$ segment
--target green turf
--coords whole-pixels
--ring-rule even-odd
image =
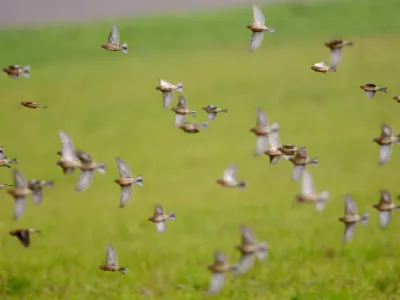
[[[400,299],[398,255],[400,217],[396,211],[388,228],[382,231],[378,225],[378,214],[370,206],[379,199],[379,190],[386,187],[394,196],[399,192],[397,167],[400,163],[400,150],[395,144],[391,160],[382,167],[378,166],[378,146],[372,143],[382,122],[390,124],[396,133],[400,132],[399,104],[390,98],[400,92],[397,76],[400,59],[398,54],[400,21],[395,12],[400,6],[399,1],[368,1],[313,5],[277,5],[264,8],[268,23],[277,28],[277,35],[266,35],[262,46],[254,53],[246,52],[251,33],[244,27],[251,20],[251,8],[182,16],[120,21],[121,39],[130,44],[130,54],[112,53],[99,48],[106,38],[113,20],[104,23],[1,32],[0,65],[30,63],[33,77],[13,80],[4,76],[0,82],[2,105],[0,145],[4,145],[8,155],[19,159],[18,169],[29,178],[55,179],[55,188],[44,190],[44,203],[35,207],[30,200],[25,215],[15,223],[12,219],[13,199],[3,190],[3,208],[0,212],[1,251],[0,262],[0,299],[141,299],[140,290],[145,287],[153,292],[153,299],[203,299],[209,282],[209,273],[205,267],[211,262],[213,250],[224,250],[232,263],[238,260],[239,254],[234,248],[240,241],[237,225],[246,224],[252,228],[259,239],[268,241],[271,247],[269,259],[264,264],[258,263],[246,274],[237,278],[229,276],[221,294],[215,299]],[[291,182],[291,165],[283,161],[271,167],[266,157],[252,157],[256,138],[248,131],[255,123],[255,107],[266,109],[270,120],[280,122],[281,142],[307,146],[310,156],[319,156],[320,166],[310,168],[318,190],[328,189],[331,197],[325,212],[319,213],[310,205],[292,207],[291,202],[301,184]],[[229,109],[229,114],[221,115],[198,135],[188,135],[173,127],[174,113],[162,110],[161,94],[154,89],[160,77],[175,83],[182,79],[190,108],[198,111],[197,121],[204,121],[206,116],[201,107],[212,103]],[[73,191],[79,175],[65,176],[55,164],[60,146],[57,130],[63,130],[71,136],[76,146],[90,152],[94,159],[108,163],[108,174],[96,174],[91,187],[81,194]],[[358,226],[353,241],[342,246],[343,225],[336,220],[343,214],[343,193],[349,193],[357,201],[360,212],[370,211],[369,227]],[[144,175],[144,189],[135,188],[132,199],[123,210],[119,208],[119,187],[112,181],[118,176],[114,156],[120,156],[130,164],[134,175]],[[329,58],[329,53],[322,43],[337,35],[355,41],[355,47],[345,48],[343,60],[336,73],[318,74],[309,69],[313,63]],[[238,163],[238,177],[248,181],[248,190],[223,189],[214,182],[230,163]],[[177,213],[178,220],[170,223],[166,234],[158,234],[154,225],[147,220],[158,203]],[[104,263],[106,242],[111,242],[118,252],[120,264],[128,267],[128,275],[101,272],[98,267]],[[7,231],[19,227],[32,227],[42,230],[42,234],[32,235],[32,247],[26,250]],[[358,86],[370,80],[388,87],[389,94],[379,93],[371,102]],[[49,109],[29,110],[19,105],[19,101],[34,101],[48,105]],[[11,183],[11,171],[3,167],[0,171],[0,182]]]

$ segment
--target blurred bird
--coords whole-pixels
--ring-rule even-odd
[[[135,184],[140,187],[142,188],[143,186],[143,176],[137,176],[135,179],[132,175],[131,169],[130,169],[128,165],[123,159],[117,157],[115,158],[117,165],[118,169],[120,178],[116,179],[114,182],[121,186],[120,204],[120,208],[124,207],[130,198],[133,190],[133,184]]]
[[[189,114],[194,117],[196,117],[196,111],[189,110],[188,108],[188,104],[186,98],[182,95],[180,95],[178,101],[178,103],[177,107],[174,107],[170,109],[175,112],[176,116],[175,121],[175,125],[178,126],[185,122],[185,115]]]
[[[27,195],[31,194],[31,190],[28,187],[27,181],[22,173],[16,169],[13,169],[13,175],[14,183],[13,188],[7,190],[8,193],[13,196],[14,200],[14,220],[16,220],[20,218],[23,213],[25,209],[26,203],[27,198],[26,200]]]
[[[228,109],[223,109],[218,107],[214,105],[208,105],[201,108],[208,114],[208,119],[211,120],[215,120],[215,117],[216,119],[218,113],[222,112],[227,113],[228,111]]]
[[[33,102],[20,102],[21,105],[26,107],[29,108],[33,109],[40,108],[47,108],[47,106],[37,103]]]
[[[75,168],[79,168],[82,164],[78,158],[76,154],[74,146],[72,140],[69,135],[62,131],[58,131],[61,140],[62,146],[61,155],[61,160],[57,161],[57,163],[56,164],[62,168],[64,174],[71,174],[74,170]]]
[[[344,216],[339,218],[339,221],[344,223],[345,225],[344,237],[343,242],[346,243],[351,239],[354,234],[356,223],[359,222],[364,225],[366,226],[368,223],[368,218],[369,214],[365,213],[361,216],[358,214],[357,207],[354,200],[348,195],[347,194],[344,196],[345,208],[345,214]]]
[[[168,220],[172,220],[176,221],[176,215],[174,212],[168,213],[170,214],[165,214],[164,209],[161,205],[157,205],[156,207],[155,205],[153,216],[149,217],[148,220],[156,224],[157,231],[161,233],[166,231],[166,221]]]
[[[316,63],[310,67],[310,68],[316,72],[320,72],[325,74],[329,71],[330,72],[336,72],[336,65],[332,64],[329,66],[327,65],[327,61],[323,61]]]
[[[25,77],[29,78],[30,76],[30,66],[28,65],[23,67],[19,65],[10,65],[7,67],[3,68],[3,72],[7,73],[9,77],[16,79],[20,76],[18,75],[22,75]]]
[[[12,236],[13,236],[17,237],[24,247],[29,247],[30,243],[30,233],[37,232],[35,233],[40,233],[41,231],[33,229],[34,228],[27,228],[25,229],[19,229],[13,230],[8,233]]]
[[[271,27],[267,27],[265,24],[265,19],[264,15],[260,9],[254,5],[253,6],[253,23],[250,25],[245,26],[252,31],[252,36],[251,41],[249,47],[249,51],[252,52],[259,48],[263,40],[264,36],[264,31],[267,32],[275,33],[275,28]]]
[[[54,182],[52,181],[38,180],[34,179],[28,182],[28,187],[32,192],[32,196],[33,200],[36,205],[40,204],[42,202],[43,194],[43,187],[47,186],[48,187],[53,188],[54,184]]]
[[[118,258],[117,254],[115,250],[111,244],[107,244],[106,259],[106,264],[102,266],[100,266],[100,269],[104,271],[109,271],[113,272],[118,271],[125,275],[126,275],[127,271],[127,267],[119,267],[118,264]]]
[[[10,184],[0,184],[0,190],[5,188],[6,187],[11,187],[14,185]]]
[[[285,155],[278,149],[282,148],[279,138],[279,131],[275,131],[270,133],[268,137],[269,144],[270,146],[263,152],[270,157],[270,164],[276,164],[283,156],[288,162],[289,158],[290,157]],[[277,129],[279,128],[277,123]]]
[[[91,184],[93,178],[94,172],[94,170],[96,170],[101,174],[105,174],[106,172],[106,164],[104,163],[96,163],[91,157],[88,153],[81,151],[77,153],[78,159],[80,160],[80,164],[79,167],[81,170],[81,175],[79,179],[78,183],[75,190],[80,192],[86,190]]]
[[[400,96],[394,96],[393,99],[399,103],[400,103]]]
[[[214,253],[214,260],[213,264],[208,266],[207,268],[212,272],[211,279],[209,287],[208,292],[211,295],[218,293],[221,289],[223,285],[225,278],[225,274],[226,272],[230,272],[234,269],[227,263],[227,259],[224,253],[217,251],[215,252]]]
[[[393,135],[393,133],[392,129],[389,125],[385,124],[381,125],[381,133],[380,137],[373,138],[373,142],[377,143],[380,147],[380,155],[379,164],[382,165],[386,163],[389,159],[391,155],[392,151],[392,143],[400,144],[400,133],[396,136]]]
[[[108,40],[106,44],[101,45],[101,47],[107,50],[112,51],[120,51],[125,54],[128,54],[128,45],[125,41],[122,45],[119,45],[120,40],[120,36],[119,29],[117,25],[113,25],[113,26],[109,34]]]
[[[163,109],[169,108],[171,104],[173,99],[173,92],[174,90],[182,94],[183,94],[184,87],[183,86],[183,82],[181,81],[175,85],[171,84],[168,82],[162,79],[160,79],[160,85],[156,86],[156,88],[155,89],[160,91],[161,93],[162,91],[163,101]]]
[[[328,191],[322,191],[321,193],[317,194],[315,188],[312,176],[307,170],[303,171],[302,181],[302,185],[301,194],[296,195],[294,200],[298,202],[299,203],[315,203],[317,211],[321,212],[325,209],[326,201],[328,200],[329,196],[329,195]]]
[[[289,157],[295,155],[298,150],[298,146],[297,148],[294,144],[288,144],[278,147],[278,150],[284,154],[286,159],[289,160]]]
[[[9,159],[5,156],[0,155],[0,167],[1,167],[5,166],[3,167],[11,168],[10,163],[18,163],[18,159],[17,158]]]
[[[238,275],[242,274],[248,270],[254,263],[254,255],[256,255],[260,260],[264,260],[267,255],[268,247],[268,243],[264,241],[257,243],[254,235],[251,229],[243,225],[239,227],[241,233],[242,241],[241,245],[240,245],[235,248],[241,252],[241,258],[238,264],[233,269],[234,273]]]
[[[367,83],[364,85],[362,85],[359,87],[365,91],[367,96],[372,99],[373,98],[374,98],[376,92],[380,91],[381,92],[387,93],[387,87],[381,88],[375,85],[377,84],[374,83]]]
[[[245,189],[247,185],[245,181],[238,182],[237,179],[237,167],[235,164],[231,164],[224,172],[222,178],[217,180],[216,183],[221,185],[225,187],[239,187],[243,189]]]
[[[187,133],[197,133],[201,131],[199,130],[205,129],[208,127],[208,123],[206,122],[204,122],[200,124],[193,122],[184,122],[177,127]]]
[[[380,219],[380,225],[382,228],[387,227],[390,221],[391,217],[391,211],[395,209],[399,210],[400,209],[400,205],[395,205],[392,200],[392,198],[390,194],[387,190],[381,190],[381,195],[380,200],[378,204],[374,204],[371,206],[379,211]]]
[[[256,149],[254,155],[257,156],[263,153],[266,149],[268,145],[268,140],[267,138],[270,133],[279,131],[279,127],[277,122],[274,123],[269,126],[269,121],[267,116],[265,112],[259,108],[257,110],[257,115],[256,126],[250,129],[250,132],[252,132],[256,135],[257,139],[256,144]]]
[[[326,47],[330,48],[331,58],[332,64],[336,66],[338,66],[341,61],[342,57],[342,50],[344,46],[353,46],[354,43],[340,39],[335,39],[328,42],[323,43]]]
[[[318,165],[318,158],[316,157],[310,159],[307,152],[306,147],[299,147],[294,157],[289,158],[289,161],[291,161],[293,165],[292,178],[293,181],[297,181],[302,176],[303,172],[306,168],[306,165],[310,164],[316,166]]]

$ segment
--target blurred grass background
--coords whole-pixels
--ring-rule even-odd
[[[252,20],[251,6],[172,16],[118,20],[111,18],[103,22],[1,31],[0,63],[4,66],[11,64],[32,65],[31,78],[11,79],[5,75],[0,82],[0,95],[2,100],[1,141],[8,155],[20,159],[17,167],[28,179],[55,179],[55,188],[44,190],[44,202],[35,207],[30,200],[24,216],[16,222],[12,221],[13,199],[3,190],[3,208],[0,212],[1,249],[0,288],[3,299],[141,299],[141,288],[152,291],[151,299],[203,299],[210,275],[205,268],[212,261],[213,250],[224,250],[232,263],[240,258],[234,247],[240,242],[238,224],[251,226],[259,239],[268,241],[271,247],[270,258],[239,278],[228,277],[219,299],[399,299],[398,227],[400,222],[396,211],[388,228],[380,230],[378,214],[370,206],[379,200],[379,189],[386,188],[395,196],[399,191],[397,175],[400,155],[396,144],[390,161],[382,167],[378,166],[379,147],[372,143],[372,138],[379,135],[381,122],[389,123],[396,134],[400,132],[399,104],[390,98],[400,92],[397,79],[400,20],[397,16],[400,1],[342,1],[315,4],[287,4],[262,7],[268,24],[277,28],[277,35],[266,34],[262,46],[254,54],[247,51],[251,33],[245,26]],[[317,213],[312,205],[290,207],[293,196],[300,191],[300,183],[291,182],[291,165],[283,161],[274,166],[268,165],[268,156],[254,158],[255,138],[249,131],[256,121],[255,107],[264,108],[270,120],[280,122],[281,142],[307,146],[310,156],[318,156],[320,164],[317,168],[310,167],[317,190],[329,189],[330,199],[325,212]],[[205,121],[207,116],[200,107],[212,104],[230,109],[228,114],[221,114],[199,135],[187,135],[175,128],[173,111],[162,110],[162,96],[155,88],[160,77],[174,83],[183,80],[189,107],[198,111],[195,121]],[[60,147],[57,130],[63,130],[71,136],[76,147],[88,151],[95,160],[107,162],[108,172],[103,176],[96,173],[91,187],[81,194],[73,191],[79,175],[64,176],[56,164]],[[357,202],[360,212],[370,211],[370,226],[358,226],[352,242],[342,246],[343,225],[336,220],[343,214],[343,193],[349,193]],[[144,189],[134,188],[133,197],[124,209],[119,209],[119,187],[112,181],[119,176],[114,159],[117,155],[128,162],[134,175],[144,175]],[[329,59],[329,51],[322,43],[336,37],[354,41],[356,46],[344,48],[343,60],[336,73],[320,74],[309,70],[313,63]],[[238,164],[238,177],[248,181],[248,190],[224,189],[214,182],[231,162]],[[127,276],[102,272],[97,268],[104,262],[106,242],[111,242],[118,251],[120,265],[129,267]],[[169,223],[167,232],[158,235],[154,225],[147,220],[156,204],[163,204],[167,212],[176,211],[178,220]],[[120,26],[121,42],[128,41],[129,56],[100,49],[114,23]],[[43,231],[31,236],[32,246],[26,250],[7,232],[18,227],[32,227]],[[378,93],[372,102],[358,86],[371,80],[388,88],[389,94]],[[19,105],[19,101],[34,101],[48,105],[49,109],[29,110]],[[2,167],[0,174],[1,183],[12,183],[11,171]]]

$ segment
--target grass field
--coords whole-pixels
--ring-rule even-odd
[[[112,20],[96,23],[1,31],[0,65],[31,64],[31,79],[12,80],[5,75],[0,81],[0,94],[2,105],[0,145],[4,145],[8,155],[20,159],[17,167],[27,178],[55,179],[55,188],[44,190],[44,202],[35,207],[31,200],[23,217],[16,222],[12,221],[13,200],[2,190],[3,205],[0,214],[1,249],[0,264],[0,299],[142,299],[141,291],[144,287],[154,294],[147,299],[204,299],[210,276],[206,266],[212,262],[214,249],[225,251],[232,263],[240,258],[234,247],[240,242],[238,226],[244,224],[252,228],[258,238],[270,243],[270,257],[239,278],[229,276],[223,289],[216,299],[306,299],[400,299],[400,264],[398,259],[400,215],[396,211],[388,228],[380,230],[378,215],[370,206],[379,200],[379,189],[386,188],[395,196],[400,192],[398,183],[399,147],[395,145],[390,162],[378,167],[378,146],[372,143],[372,138],[379,135],[381,122],[389,123],[397,135],[400,131],[399,106],[391,97],[400,93],[398,80],[400,36],[399,1],[381,1],[363,0],[309,5],[301,4],[267,6],[263,8],[268,25],[277,27],[277,34],[265,36],[262,46],[254,54],[247,51],[251,32],[244,27],[251,21],[251,7],[150,19]],[[270,167],[267,156],[254,158],[255,138],[249,130],[255,123],[257,106],[263,108],[271,120],[280,122],[281,142],[307,146],[310,156],[319,156],[319,167],[309,167],[318,190],[329,189],[330,198],[325,212],[317,213],[314,206],[291,206],[292,197],[300,191],[300,182],[291,182],[291,164],[283,161]],[[189,107],[198,111],[197,122],[207,120],[201,106],[213,104],[229,109],[229,113],[220,115],[199,135],[188,135],[175,128],[173,112],[162,109],[162,97],[155,88],[160,77],[174,83],[183,80]],[[73,191],[79,175],[64,176],[56,163],[60,146],[57,130],[63,130],[71,136],[76,146],[91,153],[95,160],[108,163],[107,175],[96,174],[91,187],[81,194]],[[370,226],[358,226],[353,240],[346,245],[342,245],[343,225],[336,219],[343,214],[343,196],[347,192],[357,201],[360,212],[370,211]],[[117,155],[129,163],[134,175],[144,175],[144,189],[134,189],[133,197],[124,209],[119,208],[119,187],[112,181],[119,176],[114,159]],[[336,73],[322,74],[309,70],[313,63],[329,59],[329,51],[322,44],[335,36],[355,41],[355,46],[344,49],[343,60]],[[238,177],[248,182],[248,190],[224,189],[214,182],[231,162],[238,164]],[[155,204],[162,204],[167,211],[176,211],[178,221],[170,223],[165,234],[158,234],[153,223],[147,221]],[[99,48],[106,39],[113,22],[119,22],[122,42],[127,41],[130,47],[128,56]],[[105,259],[105,247],[109,241],[116,247],[120,264],[129,268],[127,276],[98,270]],[[42,234],[32,235],[32,246],[27,250],[7,232],[20,226],[41,229]],[[372,102],[358,86],[372,80],[388,88],[389,94],[378,93]],[[29,110],[19,105],[19,101],[34,101],[48,105],[49,109]],[[11,170],[1,168],[0,182],[11,183]]]

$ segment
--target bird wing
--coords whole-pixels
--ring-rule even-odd
[[[123,159],[117,157],[115,158],[119,172],[120,177],[124,177],[124,178],[128,177],[132,177],[132,175],[130,167],[128,165]]]
[[[119,29],[117,25],[113,25],[113,26],[109,34],[108,40],[108,44],[109,43],[116,45],[119,45],[119,35],[120,37]]]
[[[248,244],[255,243],[255,237],[251,229],[246,226],[242,225],[241,224],[240,229],[239,227],[242,239],[242,243],[244,244]]]
[[[107,244],[106,259],[106,264],[108,265],[112,265],[117,266],[118,259],[117,254],[115,250],[111,244]]]
[[[211,279],[208,292],[210,295],[218,293],[221,289],[223,285],[225,278],[225,274],[223,273],[214,273],[211,275]]]
[[[383,124],[381,127],[381,137],[391,137],[393,135],[393,131],[391,127],[388,125],[387,124]]]
[[[264,126],[268,125],[269,121],[265,111],[261,110],[263,109],[258,108],[257,111],[257,118],[256,125],[259,126]]]
[[[253,32],[252,35],[251,40],[249,46],[249,51],[252,52],[259,48],[262,43],[264,37],[264,33],[262,32]]]
[[[28,186],[25,176],[19,171],[16,169],[13,170],[14,186],[17,188],[27,188]]]
[[[94,173],[93,170],[86,170],[81,172],[81,175],[78,182],[76,187],[76,191],[83,191],[87,189],[90,185],[92,181]]]
[[[357,207],[355,201],[350,196],[346,194],[344,197],[345,207],[345,214],[353,215],[357,214]]]
[[[257,6],[253,5],[253,22],[260,23],[258,24],[264,25],[265,23],[265,18],[263,13]]]
[[[60,131],[58,132],[61,140],[62,146],[61,155],[62,153],[62,159],[69,161],[76,161],[77,159],[74,146],[72,140],[69,135],[62,131]]]
[[[305,195],[309,195],[315,193],[315,188],[312,176],[307,170],[304,170],[302,178],[302,194]]]
[[[386,163],[389,159],[391,155],[392,151],[392,146],[391,144],[389,145],[381,145],[380,148],[380,155],[379,164],[382,165]]]
[[[237,166],[234,164],[232,164],[224,171],[223,178],[227,180],[234,181],[236,180],[237,172]]]
[[[127,186],[121,187],[120,202],[120,207],[124,207],[129,200],[132,194],[133,190],[133,186],[131,185]]]

